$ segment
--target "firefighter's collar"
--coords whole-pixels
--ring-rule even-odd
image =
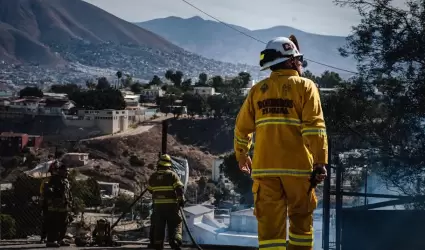
[[[288,69],[279,69],[281,70],[273,71],[271,74],[271,76],[299,76],[298,72],[296,70]]]

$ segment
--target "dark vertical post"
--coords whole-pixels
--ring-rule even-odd
[[[336,242],[336,246],[335,250],[340,250],[341,248],[341,232],[342,228],[340,227],[342,226],[341,222],[342,214],[342,183],[343,179],[342,178],[343,172],[342,165],[341,165],[339,160],[339,156],[336,156],[336,165],[337,163],[336,170],[336,219],[335,217],[336,230],[335,234],[336,238],[335,240]]]
[[[332,175],[331,171],[332,157],[332,146],[331,137],[328,137],[328,165],[326,166],[328,175],[324,182],[323,193],[323,225],[322,244],[322,248],[325,250],[329,250],[330,232],[330,199],[331,181]]]
[[[166,119],[162,121],[162,145],[161,152],[162,154],[166,154],[167,152],[167,142],[168,126],[168,120]]]
[[[368,168],[366,165],[365,169],[364,178],[364,190],[365,188],[364,195],[364,205],[367,205],[368,201],[367,202],[368,186]]]

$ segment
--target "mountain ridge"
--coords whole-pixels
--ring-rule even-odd
[[[340,55],[338,49],[346,44],[346,37],[340,36],[330,36],[310,33],[287,26],[275,26],[267,29],[251,30],[240,26],[229,24],[224,24],[211,20],[205,20],[198,16],[188,18],[172,17],[160,18],[136,23],[136,24],[161,36],[180,47],[197,54],[210,58],[223,61],[237,63],[241,63],[258,66],[259,53],[265,48],[265,43],[277,36],[288,36],[293,33],[300,43],[301,51],[306,58],[326,64],[331,65],[336,65],[341,68],[352,71],[356,71],[356,64],[354,58],[345,58]],[[320,73],[326,70],[335,70],[319,64],[311,63],[307,69],[316,73]],[[227,25],[231,26],[247,34],[245,35],[226,26]],[[340,71],[343,76],[346,72]],[[255,39],[248,37],[253,36]],[[256,41],[257,39],[263,42]]]
[[[168,69],[181,70],[189,75],[197,75],[202,72],[214,74],[232,75],[244,70],[258,71],[257,67],[242,65],[233,65],[205,58],[187,51],[153,32],[121,19],[87,2],[80,0],[0,0],[0,64],[4,63],[38,65],[53,67],[75,63],[97,68],[123,70],[136,77],[149,79],[155,74],[163,74]]]

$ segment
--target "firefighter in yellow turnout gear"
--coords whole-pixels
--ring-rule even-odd
[[[323,181],[326,176],[327,152],[327,140],[326,129],[321,104],[317,87],[311,80],[300,77],[302,68],[303,56],[299,51],[299,47],[295,37],[279,37],[271,40],[261,54],[260,63],[262,70],[271,69],[271,76],[256,84],[249,93],[237,117],[235,129],[234,147],[237,160],[242,171],[250,173],[254,181],[252,188],[255,206],[254,213],[258,221],[258,227],[259,249],[264,250],[313,250],[313,211],[317,205],[317,201],[314,190],[308,193],[310,185],[310,176],[314,168],[319,173],[315,178],[317,182]],[[253,163],[248,155],[253,132],[256,133]],[[290,224],[288,236],[286,223],[288,215]],[[287,246],[287,236],[290,243]]]
[[[148,190],[152,194],[153,202],[153,214],[152,223],[154,224],[153,241],[154,239],[153,245],[156,250],[160,250],[164,249],[165,229],[167,225],[168,231],[169,242],[172,249],[181,249],[182,241],[182,218],[179,212],[180,207],[184,206],[183,190],[184,186],[179,177],[175,172],[170,169],[171,165],[171,157],[166,154],[161,156],[157,166],[157,171],[150,176]]]

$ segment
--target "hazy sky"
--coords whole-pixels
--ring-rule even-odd
[[[285,0],[186,0],[213,16],[225,22],[245,27],[249,29],[257,29],[268,28],[273,26],[284,25],[289,26],[309,32],[313,33],[329,35],[348,35],[351,30],[351,26],[355,25],[359,22],[360,18],[355,10],[348,8],[342,8],[334,5],[332,0],[297,0],[293,1]],[[205,19],[211,19],[192,7],[180,0],[85,0],[125,20],[132,22],[143,21],[170,16],[178,16],[186,18],[198,15]]]

